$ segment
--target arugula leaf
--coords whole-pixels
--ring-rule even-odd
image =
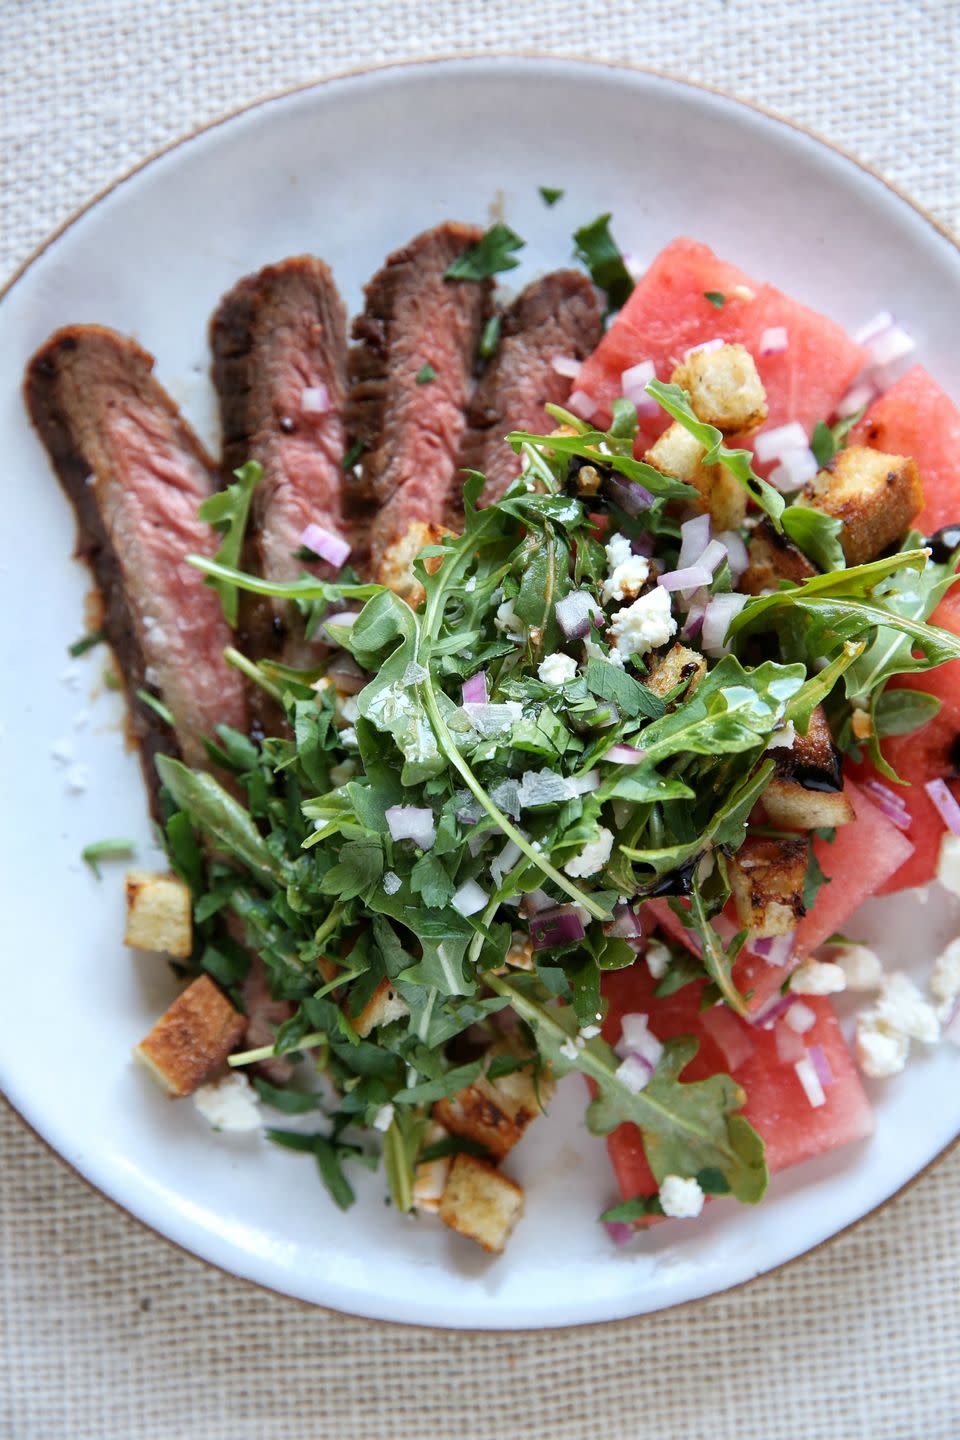
[[[505,224],[496,223],[487,230],[481,240],[470,246],[450,264],[445,274],[446,280],[482,281],[495,275],[513,269],[520,263],[515,253],[527,243]]]
[[[603,659],[593,656],[588,661],[585,673],[586,684],[591,693],[602,699],[615,703],[622,715],[632,718],[640,716],[655,720],[660,718],[667,712],[664,703],[650,690],[624,670]]]
[[[425,362],[417,373],[415,379],[416,385],[422,385],[430,383],[437,378],[437,372],[429,362]]]
[[[357,439],[348,447],[343,456],[341,463],[341,467],[344,472],[351,470],[356,464],[362,455],[365,449],[365,443],[363,439]]]
[[[131,857],[134,852],[134,841],[127,839],[107,839],[87,845],[81,852],[81,859],[88,865],[98,880],[102,878],[99,866],[100,861],[105,860]]]
[[[285,1114],[296,1115],[308,1113],[322,1108],[321,1098],[317,1093],[306,1092],[286,1087],[281,1088],[273,1085],[259,1076],[252,1076],[252,1082],[260,1098],[264,1103]]]
[[[936,696],[927,692],[909,689],[883,690],[876,698],[872,707],[873,732],[880,739],[895,735],[909,734],[919,729],[936,717],[942,707],[942,701]]]
[[[733,980],[732,969],[746,938],[745,929],[734,936],[728,945],[724,944],[715,928],[708,921],[698,878],[694,876],[691,891],[689,912],[676,907],[675,912],[689,928],[694,929],[700,940],[702,964],[707,974],[717,987],[724,1002],[739,1015],[745,1017],[748,1012],[746,997],[740,994]]]
[[[781,519],[784,532],[793,543],[822,571],[835,571],[844,569],[846,563],[839,537],[843,526],[839,520],[811,507],[794,503],[784,509]]]
[[[194,822],[254,871],[279,881],[283,879],[283,869],[263,840],[248,811],[208,773],[192,771],[181,762],[165,755],[158,755],[155,762],[161,780],[179,807]]]
[[[539,193],[544,202],[548,207],[552,207],[563,197],[565,193],[564,189],[542,186],[538,187]]]
[[[198,508],[198,517],[222,533],[223,538],[214,558],[221,566],[238,567],[251,506],[253,489],[262,479],[262,468],[257,461],[249,461],[234,472],[237,481],[204,500]],[[239,598],[236,587],[221,579],[208,578],[207,583],[218,591],[224,616],[232,629],[238,624]]]
[[[810,447],[820,467],[825,468],[838,452],[844,448],[850,432],[864,416],[867,406],[865,405],[849,416],[835,422],[834,426],[829,426],[822,420],[816,423],[811,439]]]
[[[342,1169],[343,1160],[348,1157],[360,1158],[356,1147],[337,1144],[321,1134],[307,1135],[298,1132],[267,1128],[266,1137],[279,1146],[314,1155],[322,1181],[337,1206],[342,1210],[348,1210],[355,1201],[355,1194]]]
[[[449,1096],[471,1084],[480,1074],[484,1066],[481,1058],[450,1070],[438,1078],[400,1089],[394,1094],[393,1099],[396,1104],[427,1104]]]
[[[830,878],[825,874],[820,865],[813,847],[812,838],[808,838],[808,856],[803,888],[803,903],[807,911],[812,909],[818,894],[823,885],[830,883]]]
[[[634,289],[634,282],[627,269],[620,251],[610,231],[611,213],[606,213],[578,229],[573,236],[575,257],[585,265],[595,285],[606,292],[610,310],[620,309]]]
[[[410,885],[413,892],[421,895],[424,904],[431,908],[442,909],[448,904],[454,893],[455,887],[440,859],[433,854],[427,852],[415,862],[410,875]]]

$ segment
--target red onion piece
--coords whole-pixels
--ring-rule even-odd
[[[487,904],[490,897],[474,880],[468,880],[456,890],[450,901],[453,908],[464,917],[480,912]]]
[[[632,539],[630,543],[632,554],[650,558],[653,553],[654,544],[652,535],[648,533],[644,533]]]
[[[926,783],[924,787],[930,799],[938,811],[948,829],[955,835],[960,835],[960,806],[943,779],[936,779]]]
[[[567,785],[572,795],[579,796],[590,793],[598,789],[601,783],[600,773],[596,770],[592,770],[585,773],[573,775],[567,778]]]
[[[794,1064],[794,1068],[808,1101],[812,1108],[818,1108],[825,1103],[826,1097],[819,1077],[809,1056],[805,1056]]]
[[[567,408],[584,420],[589,421],[598,408],[599,402],[585,392],[575,388],[567,399]]]
[[[610,937],[635,940],[644,938],[645,932],[643,922],[638,912],[628,904],[618,904],[615,908],[613,914],[613,920],[604,926],[605,933]]]
[[[769,481],[777,490],[784,494],[791,494],[813,479],[819,468],[815,457],[809,448],[784,450],[779,462],[770,473]]]
[[[774,937],[764,937],[749,944],[748,948],[755,954],[761,957],[770,965],[776,967],[782,967],[789,963],[792,956],[796,938],[795,931],[787,934]]]
[[[709,514],[701,514],[681,524],[680,528],[681,544],[676,568],[682,569],[695,564],[706,549],[711,539],[711,523]]]
[[[687,590],[691,591],[708,585],[712,579],[712,571],[699,564],[672,571],[665,572],[658,577],[657,584],[667,591]]]
[[[825,1088],[829,1087],[834,1081],[834,1075],[825,1052],[819,1044],[809,1046],[808,1054],[821,1085]]]
[[[698,353],[712,353],[723,347],[727,342],[721,338],[714,338],[714,339],[702,342],[687,349],[684,353],[684,361],[688,362],[691,357]]]
[[[604,479],[604,492],[628,516],[635,517],[651,506],[654,496],[637,482],[628,480],[624,477],[617,474],[611,474]]]
[[[614,1245],[621,1247],[625,1246],[633,1239],[635,1232],[633,1227],[625,1222],[608,1221],[604,1223],[604,1228]]]
[[[753,1054],[755,1046],[748,1030],[732,1011],[721,1003],[704,1012],[701,1017],[701,1022],[705,1031],[709,1034],[723,1054],[727,1066],[733,1074]]]
[[[582,367],[580,362],[572,356],[558,354],[552,357],[550,363],[551,367],[555,373],[575,381]]]
[[[572,591],[555,604],[556,620],[567,639],[583,638],[589,634],[592,617],[596,616],[603,620],[603,611],[593,596],[586,591]]]
[[[645,758],[646,752],[643,748],[633,746],[626,744],[615,744],[608,749],[602,758],[614,764],[637,764]]]
[[[305,388],[301,394],[301,413],[305,415],[321,415],[329,412],[332,407],[332,403],[328,388],[325,384],[321,383],[317,385]]]
[[[348,695],[357,694],[367,685],[369,677],[359,667],[353,657],[345,653],[341,653],[334,658],[328,668],[327,675],[334,684],[338,692]]]
[[[888,311],[881,311],[876,314],[853,334],[853,338],[856,344],[865,345],[871,340],[895,324],[895,319],[892,313]]]
[[[785,452],[808,449],[809,444],[808,437],[802,425],[797,420],[759,433],[754,437],[754,452],[757,459],[764,463],[781,458]]]
[[[660,408],[658,403],[646,390],[647,384],[656,377],[655,364],[649,360],[643,360],[623,371],[621,375],[621,386],[624,397],[634,404],[638,414],[651,415],[658,412]]]
[[[720,658],[728,652],[726,641],[727,632],[732,621],[747,602],[748,597],[740,594],[726,593],[713,596],[706,607],[702,629],[702,649],[712,658]]]
[[[390,834],[394,840],[411,839],[423,850],[431,848],[436,837],[434,814],[430,809],[407,805],[396,805],[386,809],[385,816]]]
[[[735,531],[723,531],[715,538],[723,547],[726,553],[731,575],[736,582],[749,566],[749,557],[746,545],[740,535]]]
[[[781,1020],[774,1027],[777,1056],[782,1064],[795,1064],[806,1056],[806,1047],[800,1034],[787,1025],[785,1021]]]
[[[793,996],[789,995],[777,995],[769,1004],[748,1017],[749,1023],[755,1027],[768,1029],[772,1028],[776,1020],[780,1018],[791,1006],[794,1002]]]
[[[485,671],[481,670],[464,682],[462,688],[462,699],[463,703],[485,704],[488,700],[487,679]]]
[[[777,326],[765,329],[761,334],[759,344],[759,355],[766,356],[781,353],[788,348],[789,339],[786,327]]]
[[[864,781],[864,787],[870,794],[879,808],[889,820],[901,830],[906,831],[910,829],[912,824],[912,818],[904,803],[891,791],[881,783],[873,780]]]
[[[549,910],[540,911],[529,919],[529,927],[532,946],[535,951],[558,948],[584,939],[585,931],[581,916],[576,907],[572,905],[562,905]]]
[[[857,382],[841,399],[837,404],[836,411],[838,418],[848,418],[869,405],[877,395],[877,388],[869,381],[862,380]]]
[[[870,357],[870,369],[884,371],[896,362],[905,358],[915,350],[916,344],[912,337],[898,324],[893,323],[868,341],[866,347]]]
[[[346,541],[315,523],[311,522],[305,526],[299,537],[299,543],[308,548],[336,568],[340,568],[345,562],[351,551],[351,546]]]

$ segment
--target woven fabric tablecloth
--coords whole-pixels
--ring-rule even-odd
[[[275,1440],[291,1436],[353,1440],[632,1437],[685,1440],[956,1440],[960,1435],[960,1153],[954,1153],[904,1197],[825,1249],[735,1294],[670,1314],[593,1330],[518,1336],[461,1336],[385,1327],[316,1312],[224,1277],[166,1245],[91,1192],[0,1107],[0,1440]],[[510,48],[629,60],[722,85],[807,123],[878,167],[948,225],[960,221],[960,8],[951,0],[915,4],[844,0],[700,0],[696,5],[622,0],[415,0],[148,0],[0,0],[0,272],[11,270],[69,211],[146,153],[178,134],[266,92],[364,63],[418,55]]]

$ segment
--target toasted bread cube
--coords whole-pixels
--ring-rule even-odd
[[[500,1160],[519,1142],[528,1127],[552,1096],[555,1087],[551,1078],[541,1073],[536,1085],[531,1067],[525,1067],[491,1081],[487,1077],[488,1066],[495,1056],[516,1053],[515,1048],[505,1041],[490,1046],[484,1070],[474,1082],[452,1095],[438,1100],[433,1107],[433,1118],[453,1134],[471,1139],[484,1146],[495,1159]]]
[[[439,1207],[439,1218],[454,1231],[476,1242],[491,1253],[500,1254],[523,1211],[524,1195],[522,1188],[485,1161],[462,1152],[454,1158]]]
[[[696,350],[672,373],[672,382],[687,391],[692,409],[700,420],[715,426],[727,434],[752,431],[767,419],[767,402],[765,390],[750,352],[742,344],[725,344],[716,350]]]
[[[412,1190],[413,1208],[419,1212],[436,1214],[439,1210],[452,1161],[452,1156],[444,1156],[437,1159],[418,1163],[415,1169]],[[448,1137],[448,1133],[440,1124],[433,1123],[429,1127],[424,1138],[424,1149]]]
[[[811,714],[806,735],[797,733],[791,748],[779,748],[772,752],[776,763],[775,773],[763,793],[763,803],[771,823],[779,828],[806,830],[844,825],[854,819],[853,808],[843,788],[840,755],[835,745],[823,707],[818,705]]]
[[[815,507],[842,521],[840,540],[848,565],[864,564],[902,536],[923,505],[923,489],[918,468],[912,458],[888,454],[860,446],[850,446],[837,454],[831,469],[820,471],[811,484],[806,496]]]
[[[157,873],[140,870],[129,870],[126,875],[127,922],[124,943],[134,948],[162,952],[178,958],[189,958],[193,947],[192,916],[192,897],[189,887],[177,877],[168,873]]]
[[[389,980],[385,978],[380,983],[358,1016],[352,1021],[355,1031],[361,1038],[365,1038],[376,1028],[401,1018],[409,1013],[408,1005],[399,995]]]
[[[645,454],[645,460],[662,473],[673,476],[693,486],[700,494],[703,509],[708,510],[717,530],[736,529],[743,521],[746,511],[746,495],[739,482],[720,465],[706,466],[701,463],[705,449],[679,422],[674,422]]]
[[[749,931],[753,938],[775,937],[793,932],[805,912],[803,893],[807,862],[807,840],[784,840],[749,837],[741,848],[728,862],[728,874],[740,925]]]
[[[685,685],[686,693],[692,693],[707,671],[707,662],[703,655],[677,643],[662,656],[652,661],[650,673],[641,682],[659,698],[663,698],[680,685]]]
[[[792,584],[799,584],[817,573],[815,567],[785,535],[776,531],[768,519],[764,518],[755,528],[748,543],[749,566],[741,578],[738,588],[744,593],[755,595],[778,588],[781,581],[785,580]]]
[[[421,550],[440,541],[443,536],[456,533],[445,526],[430,522],[415,521],[411,523],[407,530],[385,550],[375,576],[376,581],[393,590],[414,609],[425,599],[424,588],[413,572],[413,564]],[[427,573],[435,573],[443,557],[430,557],[424,562]]]
[[[223,1063],[244,1035],[247,1019],[229,1001],[208,975],[201,975],[178,996],[134,1051],[135,1057],[145,1064],[159,1084],[173,1097],[181,1097],[194,1092],[210,1073]]]

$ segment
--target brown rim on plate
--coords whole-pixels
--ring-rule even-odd
[[[657,68],[621,62],[555,55],[541,51],[495,51],[408,58],[342,70],[323,78],[286,87],[239,106],[157,148],[97,192],[90,200],[73,212],[34,249],[0,288],[1,303],[26,272],[68,229],[121,186],[158,159],[194,139],[234,119],[278,100],[316,90],[330,83],[367,75],[422,66],[505,60],[541,60],[648,76],[731,102],[806,136],[882,184],[960,252],[960,240],[954,232],[874,167],[817,132],[755,101],[748,101],[720,87],[686,78]],[[235,1280],[297,1305],[368,1324],[441,1333],[479,1335],[523,1333],[515,1327],[439,1326],[401,1320],[385,1320],[356,1314],[302,1298],[233,1271],[193,1251],[161,1231],[100,1188],[47,1141],[0,1088],[0,1100],[58,1163],[117,1211],[192,1260]],[[936,1156],[894,1191],[862,1215],[799,1254],[713,1293],[675,1302],[645,1314],[580,1322],[552,1327],[558,1334],[612,1325],[636,1323],[738,1291],[780,1272],[828,1246],[887,1208],[920,1181],[960,1145],[959,1133]]]

